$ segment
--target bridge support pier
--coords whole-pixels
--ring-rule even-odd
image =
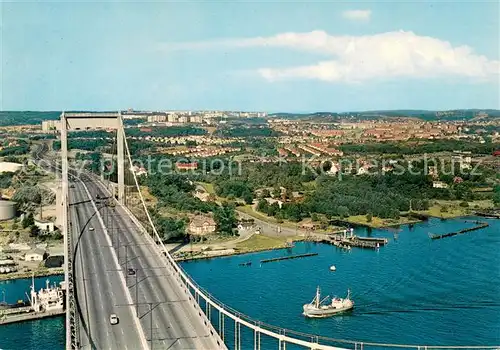
[[[119,113],[117,117],[118,118],[117,139],[117,164],[118,170],[117,168],[118,176],[118,200],[120,204],[125,205],[125,195],[124,172],[125,156],[124,147],[125,137],[124,133],[123,124],[121,113]]]

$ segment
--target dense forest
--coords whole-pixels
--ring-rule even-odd
[[[500,185],[496,185],[494,188],[493,200],[496,206],[500,206]]]
[[[0,175],[0,189],[5,189],[11,186],[13,177],[14,177],[15,173],[11,172],[1,172]]]
[[[401,212],[410,210],[410,200],[412,210],[425,210],[429,208],[429,199],[472,200],[473,196],[470,184],[466,183],[456,184],[447,189],[433,188],[431,178],[426,175],[412,175],[408,173],[402,175],[388,174],[383,175],[344,176],[341,180],[334,177],[322,176],[317,179],[317,185],[315,191],[305,196],[304,200],[293,202],[285,202],[280,209],[278,203],[268,204],[266,200],[260,200],[258,204],[258,210],[279,218],[294,221],[299,221],[304,218],[317,214],[323,214],[330,218],[337,217],[345,217],[353,215],[369,215],[384,218],[398,219]]]
[[[20,111],[0,111],[0,126],[5,126],[28,125],[41,124],[42,121],[49,120],[55,120],[60,118],[61,112],[42,112]]]
[[[23,140],[18,140],[17,143],[19,143],[15,146],[6,146],[7,143],[4,145],[6,147],[2,149],[0,151],[0,157],[10,156],[14,156],[26,154],[30,151],[30,147],[29,143]]]
[[[149,188],[150,193],[154,195],[159,201],[157,207],[161,207],[166,206],[183,212],[192,213],[200,212],[205,213],[212,212],[217,226],[217,231],[221,234],[234,234],[234,228],[236,225],[235,207],[224,202],[221,206],[213,202],[204,202],[192,195],[196,187],[185,175],[174,174],[164,175],[158,174],[150,176],[144,180]],[[165,240],[181,238],[184,234],[185,225],[175,219],[162,217],[159,215],[155,215],[160,228],[160,233]]]
[[[111,141],[107,140],[99,139],[68,139],[68,150],[76,149],[88,151],[92,151],[99,150],[106,151],[105,148],[111,146]],[[53,142],[53,147],[54,151],[59,151],[61,147],[61,142],[57,140]]]
[[[490,167],[477,169],[478,175],[468,170],[460,171],[457,163],[453,173],[450,164],[444,164],[438,179],[450,185],[449,188],[433,188],[434,179],[423,170],[428,166],[423,160],[412,164],[412,172],[407,171],[401,174],[389,172],[361,175],[345,174],[341,177],[322,175],[318,172],[311,171],[302,174],[302,165],[298,163],[274,164],[244,164],[239,174],[205,175],[201,180],[214,183],[216,194],[229,200],[240,198],[250,205],[256,197],[257,189],[260,193],[257,210],[280,219],[295,221],[318,214],[323,214],[329,217],[344,217],[352,215],[370,215],[385,218],[398,218],[400,213],[410,209],[410,201],[413,210],[427,210],[431,199],[435,199],[468,201],[491,198],[491,194],[475,193],[472,189],[476,187],[487,187],[495,173]],[[278,203],[269,204],[265,198],[280,199],[283,203],[281,209]],[[459,181],[455,182],[458,177],[452,174],[459,174]],[[295,199],[293,192],[299,193]],[[405,169],[410,165],[405,163]],[[310,185],[315,182],[315,187]]]

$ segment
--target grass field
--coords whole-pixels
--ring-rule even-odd
[[[483,200],[468,202],[469,206],[465,207],[460,206],[461,201],[452,201],[436,200],[433,204],[428,210],[422,211],[416,211],[419,213],[435,217],[446,218],[450,218],[464,216],[469,214],[476,209],[485,209],[494,207],[492,200]],[[442,211],[444,207],[446,210]]]
[[[282,248],[286,246],[287,239],[279,237],[272,237],[261,235],[254,235],[246,240],[242,242],[236,244],[236,249],[241,252],[242,252],[271,249],[278,248]]]
[[[366,215],[359,215],[357,216],[351,216],[344,220],[354,224],[360,224],[369,226],[374,228],[378,228],[390,226],[400,225],[418,222],[420,220],[410,219],[406,217],[401,217],[398,219],[384,219],[377,217],[373,217],[371,222],[366,221]]]
[[[251,216],[257,219],[270,223],[276,224],[277,220],[274,218],[261,213],[254,210],[253,209],[251,205],[246,205],[242,206],[238,206],[235,210],[242,212]]]
[[[209,183],[201,182],[197,182],[195,183],[203,187],[207,193],[211,194],[215,194],[215,190],[213,184]]]

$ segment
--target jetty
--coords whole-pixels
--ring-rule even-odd
[[[348,234],[348,230],[344,230],[344,231],[340,233],[331,234],[322,237],[316,236],[314,240],[321,243],[325,243],[334,245],[339,248],[347,249],[351,249],[351,247],[355,247],[369,249],[377,249],[387,244],[388,240],[387,238],[365,237],[354,235],[353,229],[351,228]]]
[[[302,258],[316,256],[319,254],[317,253],[308,253],[306,254],[301,254],[297,255],[285,256],[274,258],[261,260],[260,262],[262,263],[277,262],[275,261],[288,260]]]
[[[500,213],[492,212],[483,211],[481,212],[475,212],[475,215],[483,217],[490,218],[500,219]]]
[[[434,240],[436,239],[440,239],[466,233],[469,232],[485,228],[489,226],[489,224],[485,222],[475,221],[473,222],[477,225],[476,226],[469,228],[463,229],[458,231],[441,234],[433,234],[429,233],[429,237]],[[464,221],[467,222],[469,221]]]

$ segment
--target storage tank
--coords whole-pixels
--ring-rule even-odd
[[[16,210],[15,209],[15,203],[11,201],[6,201],[0,200],[0,221],[5,220],[9,220],[15,217]]]

